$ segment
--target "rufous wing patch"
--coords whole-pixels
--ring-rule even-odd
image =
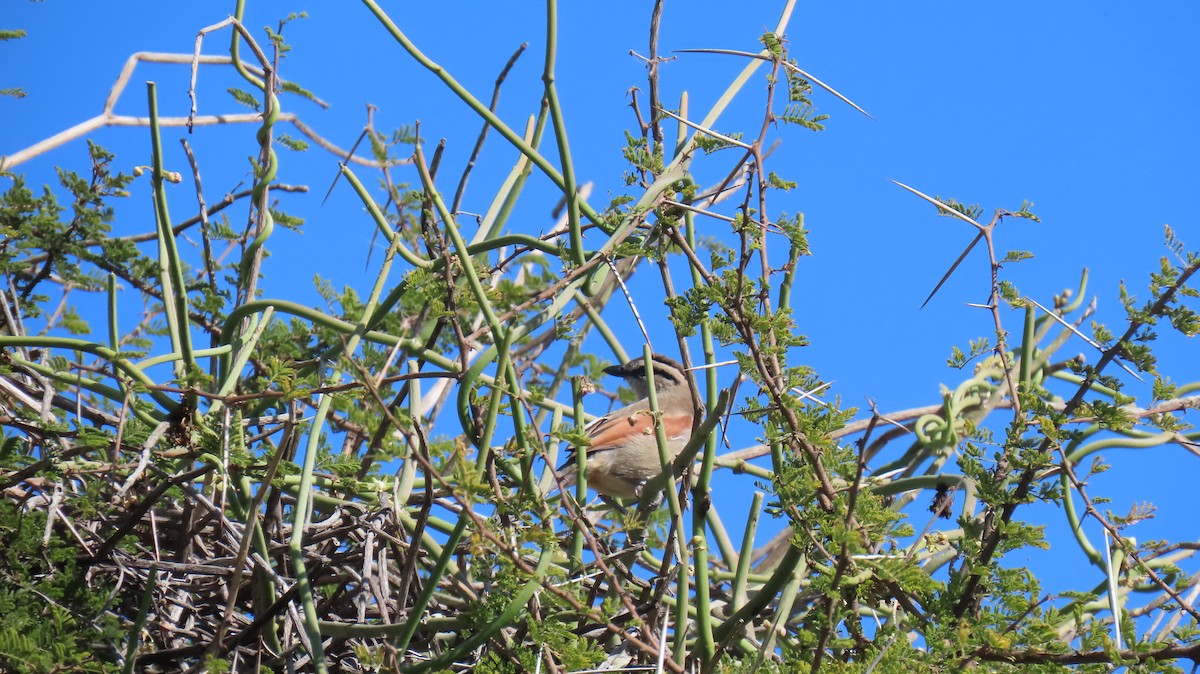
[[[693,427],[693,417],[690,415],[685,416],[677,415],[663,416],[663,424],[666,434],[669,439],[687,438],[691,435]]]
[[[591,443],[587,450],[589,453],[613,448],[624,444],[630,436],[643,435],[653,436],[654,432],[653,417],[647,410],[633,414],[609,417],[600,420],[590,431]],[[692,429],[692,418],[679,416],[663,416],[663,426],[669,440],[689,437]]]

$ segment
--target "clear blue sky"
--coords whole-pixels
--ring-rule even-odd
[[[812,346],[800,352],[849,404],[862,407],[869,396],[884,412],[937,402],[939,384],[955,385],[964,377],[944,366],[951,347],[992,332],[988,315],[963,303],[986,301],[986,259],[977,251],[925,310],[917,307],[974,233],[887,181],[893,178],[923,191],[982,205],[985,213],[1031,201],[1042,222],[1008,221],[1000,232],[999,248],[1031,250],[1036,257],[1009,269],[1009,278],[1044,305],[1089,266],[1101,318],[1115,326],[1123,316],[1115,293],[1122,278],[1140,298],[1160,255],[1165,222],[1194,250],[1200,249],[1198,180],[1200,81],[1197,3],[983,2],[942,1],[902,3],[800,3],[788,31],[789,47],[802,66],[869,110],[871,121],[820,91],[815,95],[820,111],[833,115],[822,134],[786,127],[772,169],[801,185],[772,208],[805,213],[815,255],[802,262],[795,309]],[[198,29],[226,18],[234,3],[8,1],[0,18],[0,27],[25,29],[29,37],[0,45],[0,87],[24,87],[26,99],[0,99],[0,155],[10,153],[97,114],[126,57],[137,51],[190,52]],[[311,18],[289,24],[284,34],[295,48],[281,71],[333,105],[327,112],[293,96],[284,105],[333,142],[348,147],[365,121],[364,104],[379,106],[375,125],[385,130],[420,120],[426,139],[447,138],[443,188],[450,191],[480,127],[476,117],[400,49],[359,3],[252,2],[246,23],[256,32],[292,11],[306,10]],[[621,190],[623,132],[635,126],[626,91],[645,86],[644,65],[628,51],[646,52],[650,3],[563,3],[561,9],[559,81],[579,181],[595,181],[592,201],[600,207]],[[488,98],[495,75],[519,43],[530,43],[502,93],[500,116],[517,129],[538,107],[544,36],[541,3],[384,3],[415,42],[481,98]],[[286,197],[285,208],[308,217],[303,235],[278,231],[265,269],[267,294],[317,305],[313,275],[367,289],[366,250],[373,228],[343,183],[323,208],[318,204],[337,171],[334,157],[312,149],[304,156],[282,151],[281,181],[311,186],[310,195]],[[1117,469],[1093,482],[1093,491],[1115,498],[1112,510],[1123,514],[1131,503],[1152,500],[1162,508],[1159,518],[1130,531],[1140,538],[1196,539],[1190,494],[1195,458],[1172,447],[1106,455]],[[706,47],[751,50],[777,20],[779,4],[667,1],[660,50]],[[210,202],[249,179],[247,160],[255,127],[200,129],[189,141],[198,150]],[[663,67],[664,101],[672,105],[686,88],[697,119],[744,64],[736,57],[682,53]],[[141,66],[117,109],[122,114],[145,115],[144,80],[157,79],[163,114],[187,114],[187,67]],[[515,157],[493,134],[474,175],[464,209],[481,213]],[[117,153],[121,168],[150,163],[145,129],[116,128],[93,133],[94,140]],[[52,183],[55,164],[85,170],[86,145],[80,140],[21,167],[33,184]],[[1200,380],[1196,343],[1169,337],[1159,358],[1177,382]],[[200,113],[243,112],[222,90],[236,83],[220,70],[201,71]],[[547,230],[553,203],[544,180],[535,180],[521,212],[527,232]],[[1058,557],[1034,557],[1035,571],[1086,563],[1062,535],[1061,515],[1045,510]],[[717,126],[722,130],[755,128],[761,116],[761,78]],[[117,223],[119,235],[152,230],[144,179]],[[164,139],[171,168],[188,173],[177,139],[185,132],[172,129]],[[195,212],[189,180],[171,196],[179,220]],[[205,53],[222,53],[229,43],[227,30],[206,43]],[[619,324],[622,308],[614,305],[608,315]],[[1070,347],[1096,359],[1087,345]]]

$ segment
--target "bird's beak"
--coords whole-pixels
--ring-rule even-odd
[[[625,374],[624,370],[622,365],[614,365],[606,368],[602,371],[607,375],[624,378]]]

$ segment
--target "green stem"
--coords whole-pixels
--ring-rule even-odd
[[[743,537],[742,544],[737,560],[734,577],[731,583],[732,590],[731,609],[737,610],[746,604],[747,584],[747,577],[750,571],[756,533],[764,495],[762,491],[756,491],[753,496]]]
[[[566,193],[567,185],[562,175],[541,155],[528,143],[502,121],[484,104],[471,94],[441,66],[430,59],[415,46],[374,0],[363,0],[364,3],[396,41],[420,64],[435,74],[452,91],[511,144],[523,154],[562,190]],[[603,218],[590,207],[585,200],[578,200],[580,212],[597,225],[603,225]]]
[[[82,351],[99,357],[107,361],[118,370],[149,389],[157,388],[157,384],[144,373],[126,359],[120,356],[118,352],[101,344],[68,337],[36,336],[18,336],[0,335],[0,347],[12,346],[17,347],[24,346],[46,348],[61,348]],[[168,412],[174,412],[179,405],[166,394],[157,390],[150,390],[150,396]],[[113,400],[119,404],[124,398],[118,392]],[[74,381],[73,375],[70,381]],[[115,390],[110,388],[110,392]]]
[[[147,82],[147,91],[149,106],[149,123],[152,147],[152,184],[159,254],[159,268],[164,310],[168,324],[173,350],[181,354],[181,358],[176,364],[175,373],[177,378],[181,379],[194,370],[196,364],[192,350],[187,295],[181,264],[171,223],[164,186],[165,176],[159,127],[156,87],[154,82]],[[195,405],[195,395],[189,395],[190,407]]]
[[[740,608],[735,611],[713,631],[718,644],[725,644],[739,633],[746,623],[755,617],[773,601],[783,587],[792,580],[795,568],[803,558],[802,551],[794,546],[790,546],[769,581],[765,584]]]
[[[301,480],[295,505],[292,512],[292,529],[288,544],[289,556],[293,564],[297,587],[303,610],[303,628],[308,639],[314,666],[318,671],[325,671],[326,667],[313,590],[306,566],[303,542],[311,507],[313,488],[313,473],[320,446],[321,432],[333,400],[332,395],[321,395],[309,434],[301,471]]]
[[[125,662],[122,670],[124,674],[132,674],[136,661],[136,655],[141,642],[141,637],[149,612],[157,582],[158,566],[151,566],[148,574],[146,586],[140,601],[138,611],[129,633],[129,639],[124,656]]]
[[[419,663],[411,668],[404,670],[409,674],[416,674],[424,671],[444,668],[465,657],[499,632],[513,624],[517,617],[541,586],[544,580],[555,550],[555,546],[545,546],[542,550],[532,576],[494,618],[484,625],[478,626],[471,636],[459,643],[455,648],[439,657]]]
[[[493,199],[480,224],[480,228],[472,239],[472,245],[482,241],[493,239],[506,222],[522,191],[532,168],[531,161],[522,153]],[[523,137],[530,146],[535,149],[539,147],[544,129],[549,105],[544,105],[536,120],[531,116]],[[551,253],[557,255],[558,251],[556,247]]]
[[[396,247],[400,256],[415,267],[428,270],[434,266],[433,262],[421,257],[404,245],[399,236],[392,228],[378,206],[354,173],[346,164],[342,163],[340,167],[341,174],[346,178],[368,211],[380,231],[389,242]]]
[[[555,81],[555,61],[557,53],[557,0],[547,0],[547,40],[545,64],[543,78],[545,93],[556,138],[563,178],[563,190],[566,203],[570,246],[569,251],[572,261],[576,265],[582,265],[584,261],[582,231],[579,216],[579,198],[564,117],[558,97]]]
[[[481,283],[475,268],[469,251],[455,220],[448,210],[434,184],[419,144],[417,144],[414,151],[418,171],[425,191],[437,210],[447,233],[458,255],[462,271],[491,331],[494,343],[500,342],[507,331],[500,323],[491,305],[491,301]]]

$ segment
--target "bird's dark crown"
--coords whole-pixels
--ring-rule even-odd
[[[666,387],[685,383],[684,367],[676,361],[666,356],[655,354],[651,357],[653,362],[652,366],[656,391]],[[636,381],[645,382],[646,378],[645,361],[644,357],[638,357],[623,364],[611,366],[603,370],[607,374],[623,378],[629,381]]]

